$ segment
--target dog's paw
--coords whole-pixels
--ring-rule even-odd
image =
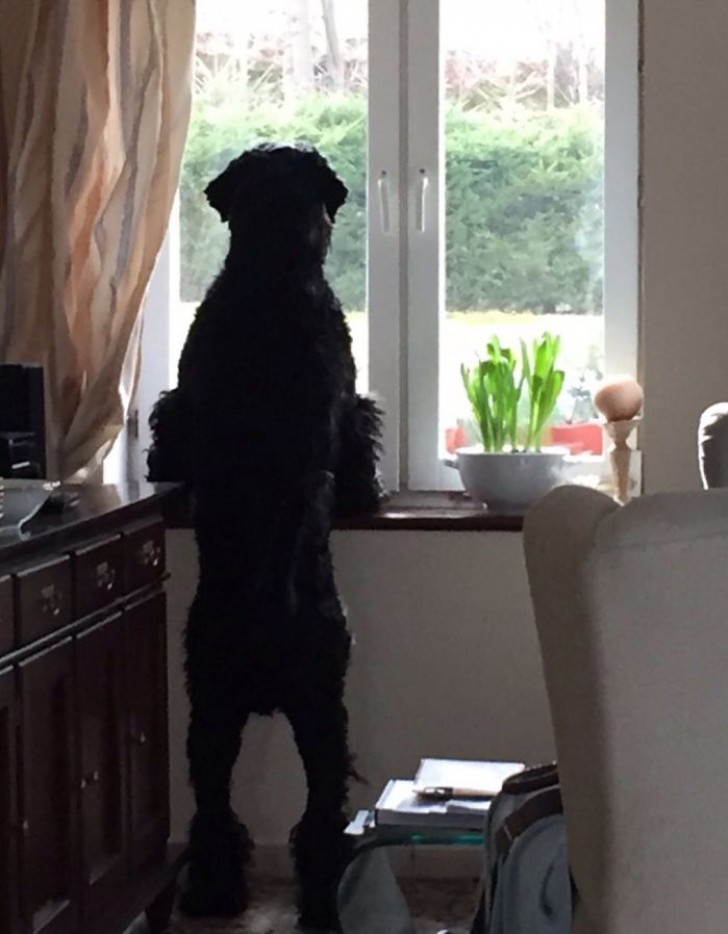
[[[193,819],[190,835],[190,861],[186,878],[183,884],[179,904],[180,911],[190,917],[209,917],[230,918],[239,915],[246,909],[248,902],[248,886],[244,868],[251,857],[252,845],[247,830],[237,819],[233,812],[220,815],[204,816],[197,814]]]
[[[189,884],[182,890],[179,901],[179,909],[182,914],[191,918],[233,918],[242,914],[248,906],[248,897],[246,888],[243,884],[237,892],[225,891],[212,884],[207,885]]]
[[[321,904],[300,908],[297,929],[302,934],[335,934],[341,930],[338,914],[335,907],[327,904]]]

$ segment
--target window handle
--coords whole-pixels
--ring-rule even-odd
[[[389,234],[391,229],[390,196],[390,187],[388,173],[383,169],[378,180],[378,189],[380,217],[382,233]]]
[[[429,180],[426,169],[420,167],[419,174],[419,195],[417,201],[417,207],[416,230],[420,233],[424,233],[426,229],[426,217],[427,195],[429,184]]]

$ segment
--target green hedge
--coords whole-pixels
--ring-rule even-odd
[[[447,304],[449,310],[485,309],[589,312],[602,310],[602,208],[601,195],[602,149],[599,125],[585,112],[574,107],[547,114],[523,110],[517,123],[508,123],[494,114],[451,107],[447,113]],[[269,103],[249,108],[233,102],[197,102],[193,116],[181,178],[182,300],[198,301],[218,270],[227,245],[227,232],[201,194],[208,181],[242,150],[264,139],[309,141],[324,152],[350,188],[350,196],[337,221],[327,274],[346,309],[365,308],[366,205],[365,201],[366,106],[363,97],[316,97],[305,100],[292,113]]]

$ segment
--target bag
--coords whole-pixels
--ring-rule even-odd
[[[486,824],[484,882],[481,906],[471,929],[474,934],[571,934],[574,893],[568,865],[564,820],[557,766],[552,764],[528,769],[507,779],[491,805]]]
[[[506,780],[487,813],[484,835],[485,863],[478,907],[470,929],[471,934],[571,934],[574,893],[569,873],[559,781],[556,764],[524,770]],[[415,934],[416,927],[386,854],[387,844],[411,842],[405,827],[401,841],[373,838],[360,844],[340,883],[338,897],[340,925],[338,934]]]

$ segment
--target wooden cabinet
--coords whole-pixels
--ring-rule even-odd
[[[158,514],[160,498],[155,492],[137,496],[127,509],[118,508],[118,487],[109,499],[116,507],[107,516],[102,495],[98,509],[84,509],[89,521],[70,522],[66,531],[61,517],[25,541],[0,547],[0,934],[121,934],[138,914],[146,910],[153,932],[164,930],[172,902],[176,874],[185,857],[183,847],[169,848],[166,613],[164,586],[164,526]]]
[[[130,857],[133,870],[137,870],[160,853],[169,834],[169,805],[168,780],[169,764],[167,730],[167,692],[165,608],[165,595],[160,593],[131,605],[126,612],[125,624],[129,677],[136,687],[129,697],[129,807]]]
[[[12,649],[14,638],[13,595],[12,579],[8,574],[0,578],[0,655],[6,653]]]
[[[76,646],[78,749],[78,768],[80,800],[80,841],[82,897],[85,918],[95,919],[103,913],[105,905],[122,894],[126,872],[126,813],[126,758],[125,727],[127,722],[126,661],[124,635],[121,614],[115,614],[78,636]]]
[[[77,814],[76,771],[74,767],[75,741],[73,642],[67,639],[49,649],[32,656],[19,665],[21,723],[20,788],[21,814],[21,897],[26,931],[37,934],[67,934],[75,929],[79,910],[76,881],[77,837]]]
[[[16,631],[18,632],[20,645],[26,644],[55,631],[71,622],[72,617],[71,594],[71,576],[70,559],[66,554],[21,569],[15,575]]]
[[[85,616],[103,608],[125,592],[124,583],[124,559],[123,544],[121,536],[106,537],[87,546],[75,549],[73,555],[73,573],[75,612],[77,616]]]
[[[15,681],[15,672],[11,668],[0,671],[0,933],[18,934],[19,930],[19,852],[18,843],[20,827],[20,819],[17,800],[17,734],[18,726]]]

